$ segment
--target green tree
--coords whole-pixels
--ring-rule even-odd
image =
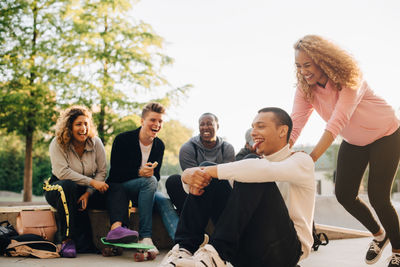
[[[1,11],[0,17],[0,128],[7,129],[7,132],[14,132],[25,138],[24,188],[23,201],[31,201],[32,195],[32,156],[34,135],[40,131],[47,131],[52,124],[55,112],[56,96],[54,92],[59,84],[62,84],[64,74],[69,72],[60,67],[60,59],[57,53],[61,44],[60,39],[57,34],[62,27],[62,23],[60,13],[64,5],[64,1],[46,0],[3,0],[0,4]]]
[[[75,88],[79,88],[78,92],[66,90],[61,95],[65,102],[80,102],[93,109],[99,135],[105,144],[114,131],[114,126],[119,114],[125,114],[132,112],[138,112],[145,102],[151,99],[158,101],[168,106],[170,102],[180,96],[184,95],[190,86],[186,85],[178,88],[173,88],[162,75],[162,68],[172,63],[172,59],[162,53],[163,39],[154,32],[150,25],[140,21],[136,21],[128,15],[132,8],[132,1],[126,0],[105,1],[101,0],[87,0],[85,1],[73,1],[66,14],[65,19],[72,22],[71,26],[65,34],[68,45],[65,52],[70,60],[69,65],[74,67],[75,78],[72,82]]]
[[[5,135],[1,130],[0,133],[0,189],[20,193],[23,187],[24,163],[24,141],[23,137],[12,134]],[[49,143],[48,138],[38,138],[36,137],[34,141],[33,158],[33,167],[32,190],[34,195],[43,195],[43,190],[42,188],[44,179],[50,177],[51,173],[51,166],[48,149]]]
[[[138,128],[141,124],[141,117],[138,115],[134,114],[123,117],[117,121],[119,122],[114,125],[113,137],[114,137],[120,133],[127,131],[130,131]]]
[[[0,133],[0,186],[1,190],[4,190],[16,192],[20,192],[22,188],[23,183],[24,165],[24,154],[23,152],[24,146],[22,138],[13,134],[5,135],[2,130]]]

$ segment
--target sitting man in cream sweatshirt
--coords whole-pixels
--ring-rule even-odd
[[[301,152],[293,152],[289,147],[288,142],[292,128],[292,122],[290,117],[283,109],[271,107],[260,109],[252,124],[252,135],[258,155],[262,155],[262,158],[251,158],[229,163],[186,169],[182,175],[182,182],[186,191],[190,192],[182,211],[175,237],[175,245],[162,261],[161,266],[226,266],[226,261],[235,266],[268,266],[295,267],[299,261],[309,255],[313,243],[312,224],[314,212],[315,187],[314,174],[314,162],[308,154]],[[218,222],[208,244],[200,246],[203,241],[205,228],[211,212],[220,212]],[[284,182],[288,184],[288,195],[283,198],[275,182]],[[216,194],[220,200],[223,193],[224,201],[214,201]]]

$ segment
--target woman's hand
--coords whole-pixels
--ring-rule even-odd
[[[89,192],[85,192],[85,193],[81,195],[82,196],[78,199],[77,204],[78,202],[78,210],[82,211],[86,209],[89,199],[89,195],[90,196]]]
[[[318,143],[314,148],[310,155],[314,162],[316,162],[319,158],[329,147],[333,142],[334,140],[332,133],[326,130],[325,130]]]
[[[106,183],[102,181],[98,181],[94,179],[92,179],[90,183],[90,187],[91,186],[97,190],[101,193],[103,193],[107,191],[109,187],[110,186]]]

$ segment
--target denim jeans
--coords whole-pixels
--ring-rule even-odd
[[[139,211],[140,216],[139,221],[139,232],[140,238],[151,237],[152,235],[152,215],[154,200],[155,193],[157,188],[157,181],[156,177],[152,176],[153,177],[141,177],[127,181],[122,184],[128,196],[132,201],[137,198],[138,203],[134,203],[134,205],[137,204]]]
[[[176,230],[179,219],[179,218],[169,198],[165,197],[163,193],[159,192],[155,192],[155,206],[161,217],[164,225],[168,233],[172,240],[174,240]]]

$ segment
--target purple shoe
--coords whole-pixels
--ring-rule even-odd
[[[131,230],[126,227],[121,226],[109,231],[109,232],[106,237],[106,241],[108,242],[115,243],[133,243],[137,242],[138,238],[138,232],[136,231]]]
[[[76,248],[74,243],[73,240],[69,240],[69,241],[63,243],[61,247],[60,254],[62,257],[71,258],[75,258],[76,256]]]

